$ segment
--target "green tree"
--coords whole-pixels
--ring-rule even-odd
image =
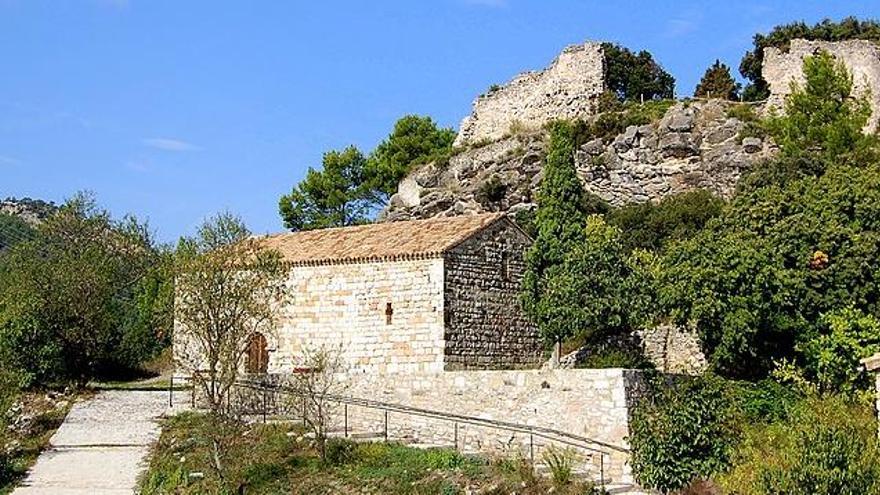
[[[93,377],[137,366],[152,355],[121,352],[129,320],[140,320],[150,329],[156,328],[151,316],[141,318],[136,300],[139,294],[139,283],[150,272],[156,261],[157,253],[146,226],[131,218],[115,222],[107,212],[99,208],[92,197],[80,194],[69,201],[55,214],[38,226],[38,233],[33,240],[17,244],[0,258],[0,355],[7,356],[11,367],[24,373],[25,381],[73,380],[82,383]],[[169,341],[154,336],[154,346],[150,346],[148,354]]]
[[[35,233],[33,228],[25,221],[19,217],[0,212],[0,251],[10,247],[20,242],[31,239]]]
[[[878,314],[880,263],[876,255],[880,241],[880,225],[874,216],[880,214],[875,202],[880,201],[880,165],[872,151],[873,140],[858,134],[865,115],[842,104],[829,109],[821,97],[837,94],[837,101],[847,100],[845,74],[829,57],[821,55],[806,61],[807,85],[794,93],[786,104],[787,114],[774,120],[773,128],[780,129],[784,156],[766,168],[773,170],[780,163],[786,172],[770,180],[746,180],[724,213],[695,238],[670,246],[665,255],[660,297],[680,323],[695,322],[714,367],[731,376],[759,377],[772,368],[774,359],[788,358],[803,363],[796,346],[821,333],[822,315],[838,309],[845,302],[868,314]],[[801,165],[811,173],[790,173],[792,164]]]
[[[537,325],[548,343],[559,342],[577,332],[577,325],[558,317],[559,312],[565,310],[555,307],[556,302],[550,289],[555,283],[553,279],[561,275],[562,265],[567,255],[584,242],[587,211],[587,197],[575,170],[574,159],[574,134],[571,124],[564,122],[557,122],[552,126],[549,148],[544,167],[544,175],[538,196],[538,207],[535,215],[536,239],[526,255],[527,270],[524,277],[522,299],[525,310]]]
[[[290,193],[281,197],[279,201],[279,208],[285,227],[294,231],[354,225],[367,222],[369,213],[377,201],[369,187],[366,172],[367,160],[361,152],[352,145],[341,151],[329,151],[323,155],[323,169],[319,171],[310,167],[305,178]]]
[[[740,85],[732,77],[728,66],[717,59],[706,71],[695,89],[694,97],[719,98],[734,101],[738,99]]]
[[[784,115],[772,117],[768,120],[766,127],[784,152],[788,156],[806,153],[817,153],[828,162],[835,162],[846,156],[863,151],[877,140],[874,136],[865,135],[862,131],[871,113],[867,98],[852,98],[852,77],[842,62],[838,63],[829,53],[822,51],[817,55],[804,58],[803,68],[806,84],[802,87],[793,84],[793,91],[785,100]]]
[[[723,380],[710,374],[697,378],[684,378],[670,385],[664,380],[655,384],[651,398],[640,402],[634,411],[630,429],[630,442],[632,450],[632,463],[635,476],[642,486],[668,493],[681,489],[696,479],[708,477],[727,468],[739,435],[737,428],[737,414],[730,391]]]
[[[396,193],[399,182],[418,164],[428,162],[451,150],[456,133],[450,128],[439,128],[432,118],[427,116],[407,115],[397,121],[391,134],[377,146],[369,158],[367,170],[372,189],[385,198]]]
[[[833,311],[820,318],[820,334],[809,338],[797,347],[803,355],[808,379],[813,380],[820,393],[850,393],[860,390],[873,390],[873,384],[860,362],[861,358],[869,357],[880,350],[880,319],[851,307]]]
[[[544,317],[548,328],[561,329],[555,333],[565,337],[574,336],[587,342],[594,342],[605,337],[623,334],[639,327],[647,321],[651,297],[650,285],[646,269],[638,263],[643,259],[628,256],[621,243],[619,229],[605,223],[601,216],[592,215],[587,218],[584,241],[574,247],[565,257],[562,264],[552,267],[549,271]]]
[[[775,47],[786,50],[793,39],[800,39],[830,41],[841,41],[855,39],[862,39],[880,41],[880,23],[874,20],[866,20],[862,21],[854,17],[847,17],[838,22],[826,19],[814,25],[810,26],[803,22],[797,22],[774,27],[769,34],[756,34],[753,39],[753,48],[744,55],[741,61],[739,69],[741,74],[751,82],[743,91],[743,98],[748,101],[754,101],[764,99],[769,96],[769,88],[767,82],[763,79],[762,74],[764,51],[767,47]]]
[[[608,90],[614,93],[620,101],[636,101],[674,98],[675,79],[659,65],[648,51],[642,50],[636,54],[627,48],[613,43],[602,43],[605,60],[605,79]]]
[[[659,251],[670,242],[689,238],[700,232],[710,220],[721,214],[724,201],[706,190],[698,189],[663,198],[658,204],[648,202],[626,205],[609,211],[605,216],[608,223],[622,229],[621,239],[625,248],[629,250],[638,248]]]

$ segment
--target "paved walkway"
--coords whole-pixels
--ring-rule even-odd
[[[104,391],[86,401],[75,404],[62,425],[50,440],[50,447],[42,453],[20,486],[12,495],[131,495],[135,489],[138,475],[145,466],[151,443],[158,439],[160,427],[157,421],[168,409],[168,392],[134,391]]]

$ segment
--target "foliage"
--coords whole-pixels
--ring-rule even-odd
[[[371,188],[386,198],[396,192],[398,184],[416,165],[434,160],[451,149],[456,133],[450,128],[438,128],[437,124],[429,116],[406,115],[397,121],[391,134],[379,144],[370,156],[366,168],[366,173],[369,178]]]
[[[552,482],[557,486],[564,486],[568,484],[572,481],[574,464],[577,462],[577,456],[575,451],[570,448],[560,448],[551,445],[541,454],[544,462],[550,470]]]
[[[352,440],[345,438],[329,438],[326,443],[326,462],[331,465],[338,466],[349,464],[357,460],[358,448],[357,444]]]
[[[347,385],[340,378],[346,371],[341,348],[320,347],[316,348],[305,346],[300,350],[297,363],[303,371],[291,375],[292,385],[298,393],[290,397],[292,408],[302,407],[304,423],[314,436],[322,461],[328,462],[327,441],[332,418],[338,416],[339,404],[327,398],[334,395],[343,395]]]
[[[804,358],[807,377],[815,383],[821,393],[848,393],[860,390],[873,390],[873,384],[860,362],[860,358],[867,358],[880,351],[880,320],[859,310],[850,307],[831,311],[820,318],[821,333],[798,345],[798,349]]]
[[[575,170],[574,159],[574,138],[571,124],[559,122],[552,127],[548,154],[544,168],[544,175],[538,197],[538,206],[535,217],[537,236],[526,255],[527,270],[524,276],[522,298],[524,309],[537,325],[547,341],[558,342],[571,335],[574,329],[563,321],[561,327],[557,325],[560,321],[553,316],[556,311],[551,289],[560,267],[568,254],[585,239],[586,195]]]
[[[20,242],[32,239],[35,234],[34,229],[25,221],[17,216],[4,213],[0,213],[0,252]]]
[[[284,300],[284,284],[286,272],[279,252],[264,247],[260,240],[253,237],[238,217],[225,212],[208,220],[201,226],[196,237],[180,239],[175,260],[176,287],[175,314],[177,322],[175,340],[175,364],[190,375],[194,386],[207,403],[208,408],[214,415],[229,415],[229,396],[241,369],[250,338],[257,333],[270,337],[275,330]]]
[[[654,392],[653,397],[638,404],[631,419],[629,440],[632,450],[632,464],[636,478],[642,486],[666,493],[685,487],[694,479],[710,476],[727,468],[737,438],[736,415],[729,391],[721,379],[707,375],[699,378],[684,378],[671,385],[654,384],[662,389]]]
[[[880,493],[880,456],[876,436],[876,422],[871,408],[834,397],[808,399],[799,404],[789,418],[766,425],[760,424],[750,429],[735,455],[735,468],[722,480],[725,487],[733,493],[745,495],[766,495],[781,494],[802,495],[825,494],[856,495]]]
[[[738,382],[728,382],[737,410],[743,415],[739,424],[753,424],[765,422],[781,421],[788,417],[792,410],[803,397],[797,390],[784,385],[773,379],[764,379],[757,382],[742,381]]]
[[[785,155],[792,156],[807,153],[817,153],[828,162],[839,160],[841,156],[860,152],[876,143],[876,137],[865,135],[862,131],[871,113],[869,101],[864,97],[856,98],[851,97],[853,84],[851,75],[842,63],[836,63],[834,57],[823,51],[817,55],[805,58],[803,67],[806,83],[803,87],[793,84],[791,95],[786,98],[783,115],[769,118],[766,127]]]
[[[117,222],[98,207],[91,196],[81,194],[68,201],[57,213],[38,226],[38,232],[33,240],[17,244],[0,259],[0,352],[9,358],[9,366],[21,371],[25,383],[44,383],[59,380],[73,380],[82,383],[95,376],[137,366],[169,342],[169,334],[155,335],[155,330],[169,327],[154,309],[161,306],[170,307],[170,290],[164,292],[164,297],[143,292],[142,280],[155,274],[152,270],[159,256],[146,226],[129,217]],[[125,347],[135,333],[152,336],[152,346]],[[155,275],[157,282],[171,284],[170,280]]]
[[[635,125],[645,125],[659,121],[674,103],[671,99],[663,100],[653,100],[642,103],[627,101],[621,103],[615,100],[611,103],[606,104],[600,109],[601,113],[593,119],[588,121],[581,120],[574,122],[575,145],[578,146],[594,139],[601,139],[606,143],[610,142],[613,138],[625,131],[627,127]]]
[[[367,171],[367,160],[361,152],[352,145],[341,151],[330,151],[324,154],[322,162],[323,169],[319,171],[310,167],[304,179],[290,193],[281,197],[279,201],[279,210],[285,227],[295,231],[354,225],[367,222],[370,209],[378,201],[370,187]]]
[[[480,185],[474,196],[475,200],[482,205],[487,206],[494,205],[503,200],[506,195],[508,187],[497,175],[494,175]]]
[[[564,337],[577,336],[589,343],[605,337],[619,335],[639,327],[648,320],[651,297],[649,263],[641,264],[643,260],[637,256],[629,257],[620,242],[620,230],[605,223],[601,216],[593,215],[587,218],[584,241],[576,245],[565,256],[562,263],[549,268],[545,299],[541,310],[546,328],[553,329],[552,334]]]
[[[810,27],[805,22],[797,22],[774,27],[769,34],[756,34],[753,39],[753,48],[744,55],[739,66],[740,73],[751,82],[744,90],[743,96],[748,102],[763,99],[770,95],[767,83],[762,76],[762,71],[764,51],[767,47],[776,47],[787,51],[791,40],[798,39],[833,41],[841,41],[855,39],[863,39],[880,41],[880,23],[874,20],[867,20],[861,21],[854,17],[847,17],[838,22],[826,19]]]
[[[743,181],[730,205],[698,235],[670,246],[665,251],[658,298],[678,323],[695,323],[713,367],[728,376],[760,378],[774,367],[774,361],[785,358],[801,360],[794,346],[821,332],[820,316],[849,303],[868,314],[878,314],[880,262],[875,254],[880,244],[877,204],[880,199],[880,165],[869,149],[853,150],[836,145],[836,138],[846,133],[837,128],[860,128],[837,115],[832,123],[808,118],[799,132],[806,136],[827,136],[829,145],[798,153],[796,147]],[[807,97],[797,96],[789,107],[792,117],[778,117],[778,129],[792,126],[783,119],[802,120],[797,114],[810,114],[816,97],[824,86],[811,83],[823,78],[833,64],[825,57],[814,58],[826,68],[808,71]],[[850,146],[863,147],[859,140],[847,139]],[[812,125],[828,131],[823,133],[809,129]],[[838,150],[839,155],[832,160],[830,149]]]
[[[616,44],[606,42],[602,44],[606,66],[605,73],[606,85],[621,101],[628,100],[638,101],[645,100],[668,99],[673,98],[675,81],[673,77],[662,68],[648,51],[642,50],[636,54],[627,48]]]
[[[696,97],[719,98],[734,101],[738,99],[740,86],[732,77],[728,66],[717,59],[712,66],[708,67],[695,89],[694,96]]]
[[[595,369],[618,368],[631,369],[653,369],[654,365],[644,354],[641,349],[619,348],[608,348],[589,353],[584,359],[577,362],[576,368]]]
[[[639,249],[660,250],[670,242],[687,239],[701,231],[710,220],[721,214],[724,201],[705,190],[697,189],[663,198],[658,204],[648,202],[626,205],[609,211],[606,215],[607,222],[621,230],[621,240],[626,250]]]
[[[739,103],[728,106],[725,113],[728,118],[734,118],[746,123],[756,122],[760,120],[755,110],[754,104],[746,103]]]

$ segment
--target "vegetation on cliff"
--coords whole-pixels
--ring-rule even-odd
[[[720,98],[733,101],[737,100],[739,96],[740,84],[734,80],[727,65],[717,59],[712,66],[708,67],[694,91],[694,97],[715,98]]]

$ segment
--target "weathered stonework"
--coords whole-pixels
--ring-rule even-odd
[[[455,145],[461,146],[486,140],[493,141],[511,133],[512,127],[539,128],[550,120],[581,118],[594,114],[598,98],[604,90],[604,56],[601,44],[589,42],[582,45],[575,45],[565,48],[549,67],[539,72],[528,72],[521,74],[505,85],[491,90],[474,101],[472,113],[462,121]]]
[[[521,308],[520,287],[525,271],[524,253],[531,243],[527,235],[515,228],[511,229],[509,222],[497,222],[445,254],[445,353],[446,369],[479,368],[515,368],[532,367],[541,360],[543,347],[538,333]]]
[[[616,206],[633,202],[658,201],[667,196],[698,188],[704,188],[724,197],[730,197],[741,175],[776,152],[771,142],[754,137],[739,137],[746,123],[726,115],[732,103],[717,100],[677,103],[669,109],[660,121],[642,126],[631,126],[608,143],[598,139],[586,143],[575,152],[576,167],[586,189]],[[429,164],[415,170],[401,182],[398,194],[393,196],[382,218],[391,221],[495,211],[514,212],[523,208],[533,208],[536,194],[540,184],[548,134],[541,132],[528,132],[505,138],[479,147],[464,150],[451,158],[447,167]],[[480,194],[494,182],[500,197],[488,198]]]
[[[707,359],[701,348],[699,336],[694,331],[669,324],[663,324],[655,327],[641,330],[637,334],[641,341],[642,349],[646,357],[659,371],[667,373],[695,375],[703,373],[708,367]]]
[[[645,380],[640,372],[620,369],[570,370],[451,371],[439,373],[415,375],[357,375],[349,377],[347,393],[353,396],[435,411],[549,428],[589,438],[604,445],[592,445],[609,453],[604,456],[605,477],[617,482],[632,483],[628,448],[629,423],[635,403],[646,393]],[[388,420],[389,437],[401,439],[411,438],[421,443],[454,447],[466,452],[477,452],[510,456],[521,455],[528,457],[530,441],[528,434],[505,432],[481,426],[460,424],[458,428],[458,442],[455,446],[455,426],[453,422],[391,413]],[[352,432],[384,432],[384,415],[381,411],[353,406],[348,406],[348,424]],[[585,468],[598,480],[600,467],[598,454],[580,450]],[[536,436],[533,440],[535,458],[539,460],[549,442]],[[337,414],[334,425],[341,429],[344,418]]]
[[[792,81],[802,86],[805,81],[802,68],[804,58],[823,50],[827,51],[843,63],[852,74],[855,95],[869,95],[873,112],[865,130],[870,132],[876,129],[880,118],[880,45],[867,40],[855,40],[835,42],[815,41],[797,39],[791,41],[788,50],[771,47],[765,49],[762,71],[762,76],[769,84],[771,95],[769,99],[769,108],[781,108],[786,96],[790,94]]]

